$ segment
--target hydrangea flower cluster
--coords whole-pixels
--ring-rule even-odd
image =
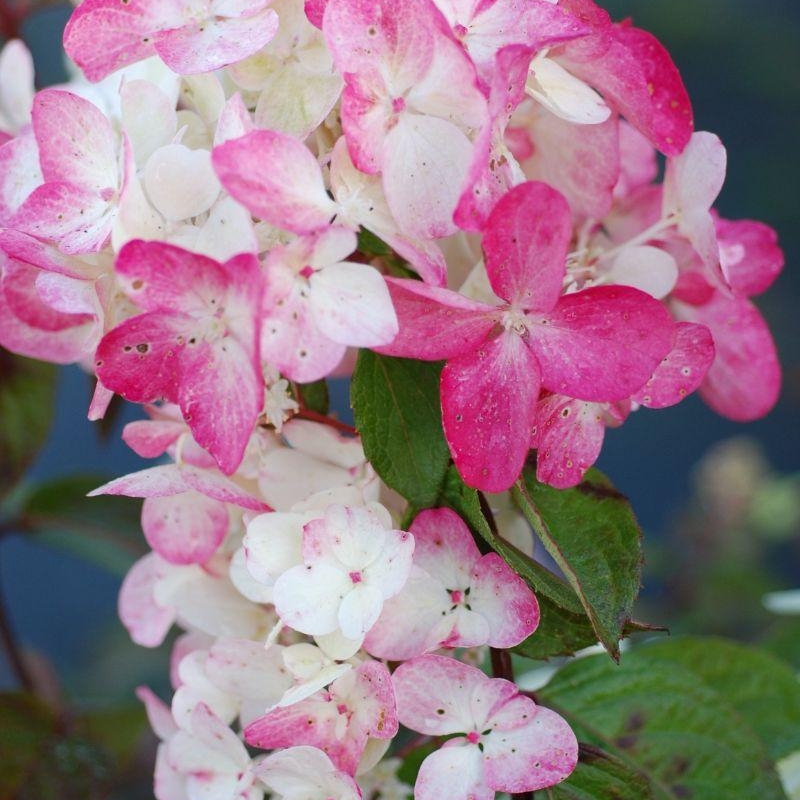
[[[761,417],[776,401],[781,374],[769,330],[750,298],[768,288],[784,264],[773,230],[757,222],[724,220],[712,209],[727,170],[725,148],[712,133],[694,132],[689,98],[668,52],[650,33],[612,19],[591,0],[121,0],[82,0],[64,31],[64,48],[85,76],[34,94],[31,58],[19,42],[8,43],[0,58],[0,344],[14,352],[56,363],[79,363],[98,378],[88,415],[100,419],[114,394],[143,405],[149,418],[127,425],[122,437],[141,457],[170,460],[110,482],[96,491],[144,498],[141,527],[153,552],[135,564],[122,586],[118,611],[134,642],[157,647],[175,623],[184,631],[173,646],[171,706],[143,687],[139,692],[160,741],[154,787],[159,800],[400,798],[413,791],[396,778],[391,746],[401,726],[438,747],[424,760],[413,792],[417,800],[474,800],[549,787],[565,779],[577,764],[577,740],[565,721],[502,678],[490,678],[477,668],[486,648],[509,649],[536,632],[540,609],[530,587],[495,553],[481,553],[464,521],[448,507],[422,510],[403,531],[404,500],[386,487],[366,459],[357,432],[304,406],[300,386],[350,371],[354,347],[421,361],[445,361],[440,384],[443,427],[453,462],[467,485],[492,494],[509,490],[535,449],[537,478],[559,489],[576,485],[599,455],[606,427],[617,427],[636,409],[669,407],[696,390],[718,412],[737,421]],[[530,536],[512,515],[499,532],[530,552]],[[658,153],[667,159],[660,183]]]

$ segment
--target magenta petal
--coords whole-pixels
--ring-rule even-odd
[[[192,318],[182,314],[168,315],[156,311],[128,319],[106,334],[98,345],[95,358],[95,366],[98,377],[106,387],[133,402],[149,402],[161,399],[177,402],[178,393],[178,357],[186,339],[190,337],[197,324]]]
[[[145,499],[142,509],[142,527],[148,544],[168,562],[181,565],[194,563],[203,564],[212,556],[224,539],[228,531],[229,517],[225,504],[191,490],[169,497],[150,497]]]
[[[701,396],[717,413],[736,421],[751,421],[767,415],[777,401],[781,384],[781,371],[772,337],[764,320],[757,308],[745,298],[729,298],[716,292],[710,302],[698,307],[675,303],[674,310],[678,318],[700,323],[711,330],[716,350],[715,359],[700,389]]]
[[[419,281],[388,278],[387,283],[400,326],[399,332],[391,344],[373,349],[388,355],[434,361],[471,353],[477,345],[484,340],[497,321],[499,312],[492,307],[469,299],[455,292],[423,283]]]
[[[473,569],[481,557],[480,552],[465,522],[451,509],[439,508],[424,510],[414,519],[410,529],[415,538],[414,563],[447,587],[458,589],[469,585]]]
[[[536,353],[542,368],[542,386],[550,391],[579,399],[602,402],[625,399],[642,387],[672,346],[674,333],[674,324],[662,304],[640,291],[629,287],[615,286],[590,288],[561,298],[552,313],[537,320],[540,324],[531,326],[532,347]]]
[[[498,492],[509,488],[521,472],[528,450],[535,414],[535,406],[540,386],[540,368],[536,357],[515,332],[505,332],[495,338],[486,341],[472,354],[451,360],[446,364],[441,377],[441,395],[444,431],[456,465],[466,484],[485,491]]]
[[[562,195],[544,183],[527,182],[513,188],[502,197],[489,215],[483,240],[487,272],[493,291],[512,304],[527,310],[548,311],[555,305],[561,293],[568,247],[572,236],[572,222],[570,209]]]
[[[715,352],[714,343],[711,332],[703,325],[682,322],[677,324],[675,344],[670,352],[666,355],[649,380],[631,399],[649,408],[662,408],[676,404],[699,387],[714,360]]]
[[[586,470],[595,463],[601,451],[605,430],[602,409],[598,404],[577,400],[561,395],[551,395],[539,403],[537,426],[537,480],[560,489],[568,488],[579,484]]]

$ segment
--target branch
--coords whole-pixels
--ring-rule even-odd
[[[9,663],[18,682],[24,690],[32,694],[36,694],[36,684],[27,666],[12,629],[6,611],[4,599],[2,593],[2,586],[0,586],[0,640],[6,653]]]

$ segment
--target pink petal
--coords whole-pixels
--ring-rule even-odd
[[[176,733],[178,729],[169,707],[146,686],[139,686],[136,690],[136,696],[145,706],[148,720],[154,733],[163,741],[167,740]]]
[[[210,72],[249,57],[271,41],[278,29],[278,16],[273,9],[265,7],[256,13],[233,17],[215,15],[200,21],[187,21],[182,27],[157,33],[154,39],[156,52],[173,71],[183,74]]]
[[[39,165],[38,148],[32,129],[28,129],[13,139],[0,145],[0,222],[5,225],[34,189],[44,182]]]
[[[193,490],[168,497],[147,497],[142,508],[142,526],[147,543],[168,562],[176,564],[205,563],[214,553],[227,535],[230,520],[225,504]]]
[[[706,326],[683,322],[676,325],[676,339],[673,348],[662,361],[646,384],[631,398],[635,401],[650,408],[662,408],[676,404],[699,387],[715,358],[714,342],[710,331]]]
[[[182,422],[162,420],[138,420],[126,424],[122,432],[122,439],[131,449],[143,458],[155,458],[165,453],[168,447],[176,441],[185,431],[185,426]]]
[[[514,647],[534,632],[538,626],[540,616],[538,603],[533,593],[524,581],[494,552],[483,556],[473,569],[469,604],[473,611],[485,618],[489,624],[490,635],[486,643],[492,647],[503,648]]]
[[[778,245],[776,231],[763,223],[747,220],[732,221],[716,218],[716,232],[719,245],[723,272],[732,290],[738,294],[749,296],[760,294],[768,289],[784,266],[784,254]]]
[[[491,717],[492,732],[481,739],[484,745],[484,762],[487,784],[497,791],[505,791],[513,794],[538,790],[561,782],[572,773],[578,761],[578,744],[574,733],[564,719],[551,710],[537,706],[528,697],[516,696]]]
[[[163,311],[179,314],[212,314],[220,310],[230,282],[229,274],[219,262],[207,257],[164,242],[133,240],[125,244],[117,258],[115,269],[132,300],[145,311]]]
[[[561,293],[568,247],[572,236],[572,220],[568,204],[558,192],[543,183],[527,182],[512,189],[501,198],[489,216],[483,240],[487,274],[494,292],[518,308],[548,311],[554,307]]]
[[[298,139],[273,131],[257,130],[239,139],[228,141],[213,150],[213,165],[226,190],[256,216],[276,226],[302,234],[310,233],[326,228],[338,207],[327,195],[319,164],[310,151]]]
[[[39,147],[39,159],[45,182],[67,182],[98,193],[106,189],[116,190],[119,184],[117,146],[111,123],[106,116],[91,102],[70,92],[54,89],[45,89],[36,95],[32,115],[33,126]]]
[[[672,346],[674,329],[672,321],[662,305],[648,295],[630,287],[593,287],[561,298],[553,312],[530,329],[532,344],[542,368],[542,385],[550,391],[585,400],[606,401],[626,399],[643,385]]]
[[[457,468],[467,484],[486,491],[497,492],[510,488],[521,472],[529,447],[530,434],[535,418],[535,406],[540,384],[540,368],[536,357],[517,334],[510,330],[484,342],[475,353],[448,361],[441,375],[441,396],[444,431]]]
[[[151,34],[155,24],[152,15],[153,2],[120,3],[116,0],[86,0],[73,11],[65,29],[63,41],[65,50],[71,59],[79,66],[90,81],[98,81],[119,68],[151,56],[154,52]],[[177,13],[173,24],[180,24]],[[167,7],[172,9],[177,4],[167,3]]]
[[[44,184],[33,191],[14,215],[10,224],[18,230],[36,237],[55,240],[62,251],[69,254],[96,252],[102,249],[108,239],[116,210],[95,191],[68,182],[52,182]]]
[[[75,278],[86,279],[95,275],[90,265],[85,262],[66,256],[53,246],[42,242],[33,237],[14,229],[1,229],[0,234],[0,248],[9,256],[14,259],[39,268],[43,270]]]
[[[537,479],[557,488],[564,489],[577,485],[582,479],[585,472],[599,457],[604,437],[605,427],[601,407],[594,403],[589,403],[560,395],[551,395],[539,403],[537,426]]]
[[[777,402],[781,383],[781,372],[773,340],[765,321],[755,306],[744,298],[728,298],[717,292],[707,304],[698,307],[675,303],[674,309],[678,318],[699,323],[711,329],[716,351],[715,359],[700,389],[701,396],[717,413],[736,421],[750,421],[765,416]]]
[[[224,473],[232,474],[240,464],[264,402],[264,383],[257,352],[248,348],[231,336],[193,346],[190,341],[179,355],[180,372],[178,398],[182,413],[197,443],[213,456]]]
[[[118,605],[119,616],[134,642],[145,647],[155,647],[161,644],[176,617],[174,609],[162,607],[156,603],[153,594],[156,581],[161,577],[162,563],[156,553],[151,553],[136,562],[125,577],[120,590]]]
[[[479,670],[454,659],[435,655],[423,655],[405,662],[398,667],[391,676],[397,700],[397,711],[399,722],[406,727],[423,734],[438,736],[472,731],[474,723],[469,700],[484,691],[490,679]]]
[[[497,321],[498,313],[493,308],[469,299],[455,292],[442,288],[430,286],[419,281],[388,278],[387,282],[394,307],[400,323],[400,331],[391,344],[375,349],[388,355],[416,358],[422,360],[439,360],[469,353],[484,340]]]

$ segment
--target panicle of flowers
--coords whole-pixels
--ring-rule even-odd
[[[34,93],[31,59],[19,41],[7,44],[0,60],[0,344],[14,352],[57,363],[79,363],[98,378],[89,417],[101,418],[113,394],[143,405],[148,417],[124,428],[125,443],[158,465],[112,481],[95,492],[143,497],[142,528],[152,552],[133,567],[120,590],[119,615],[136,643],[157,647],[175,623],[184,631],[174,644],[170,706],[143,687],[139,692],[160,741],[154,787],[159,800],[261,798],[399,798],[413,791],[398,779],[391,744],[401,725],[441,747],[423,762],[413,793],[418,800],[462,800],[538,790],[567,778],[577,762],[577,741],[565,721],[503,680],[475,669],[486,647],[511,648],[536,632],[540,611],[533,592],[496,553],[481,554],[464,520],[447,508],[423,510],[403,531],[404,500],[384,486],[364,455],[357,431],[306,406],[304,385],[350,371],[353,348],[444,364],[440,388],[444,431],[454,463],[467,485],[498,494],[510,488],[535,449],[537,478],[560,489],[576,485],[599,455],[606,427],[617,427],[635,410],[675,404],[696,390],[721,415],[745,421],[767,414],[779,392],[780,371],[769,330],[750,298],[766,290],[784,265],[773,230],[758,222],[725,220],[712,209],[727,170],[724,146],[714,134],[693,131],[691,106],[677,69],[658,40],[629,23],[615,23],[591,0],[374,0],[131,2],[82,0],[64,32],[65,50],[87,77]],[[659,183],[658,152],[667,160]]]

